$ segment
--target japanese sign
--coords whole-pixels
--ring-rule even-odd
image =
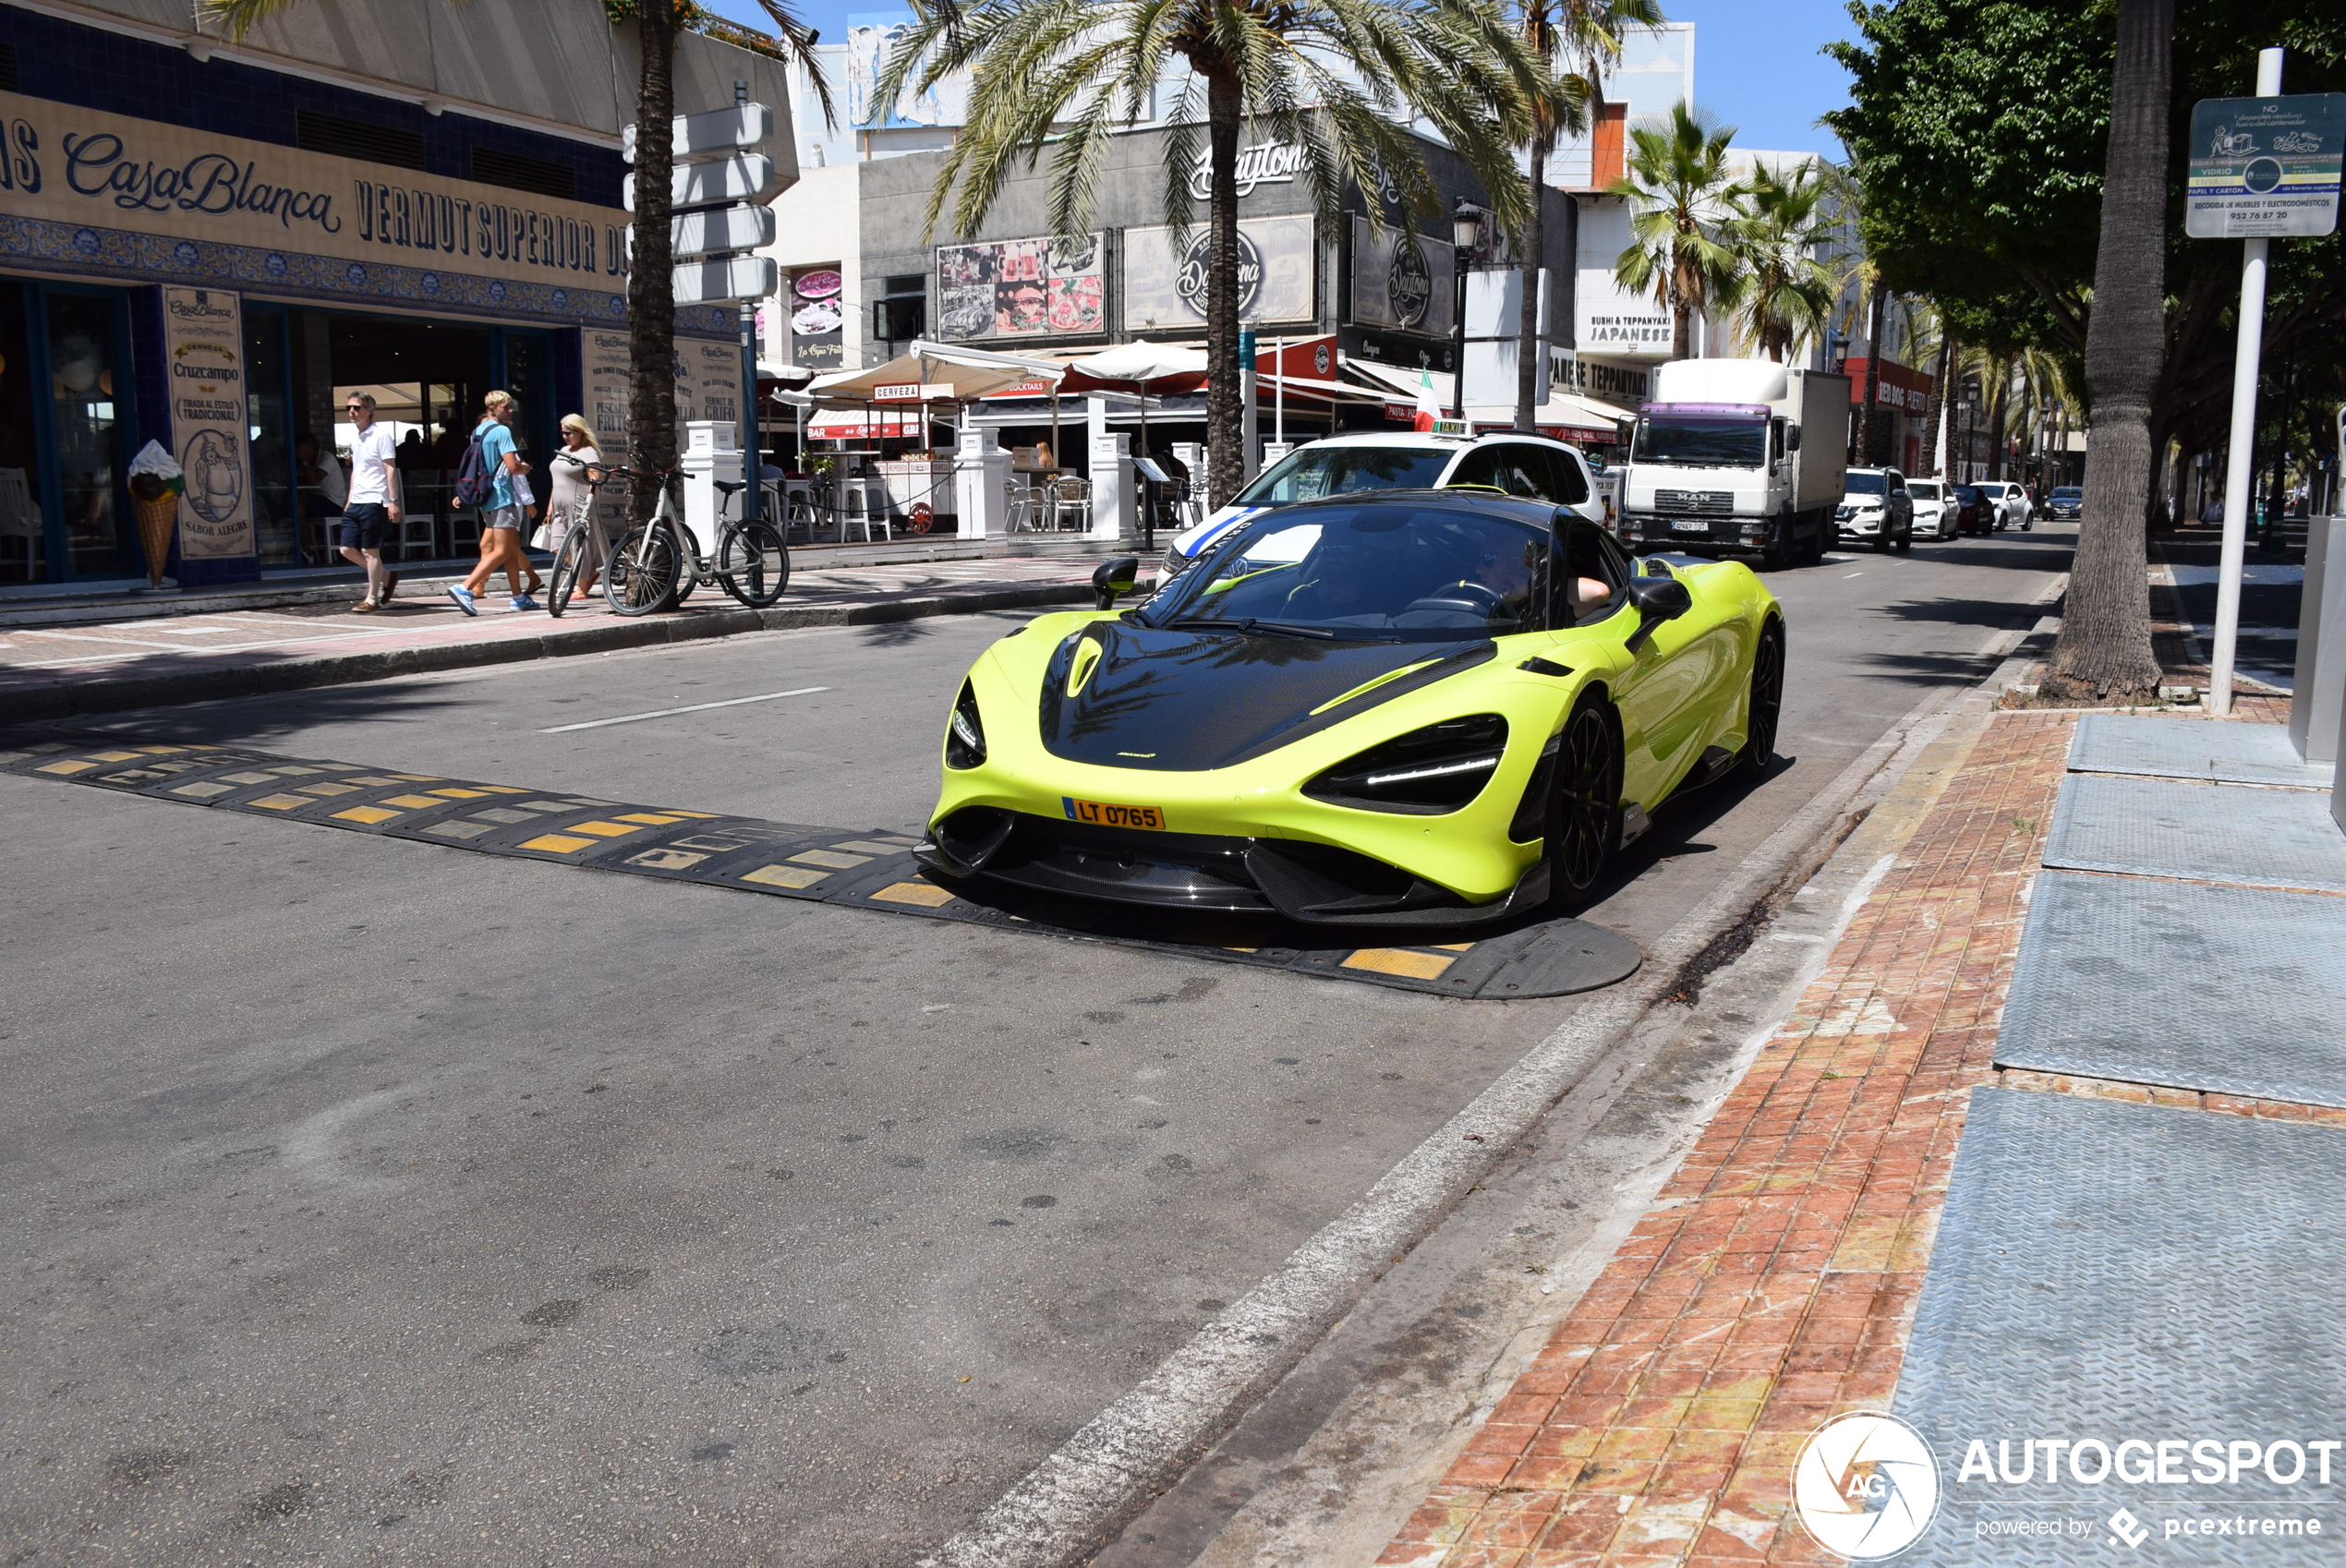
[[[2341,150],[2346,150],[2346,92],[2200,101],[2193,111],[2185,228],[2192,237],[2324,236],[2335,231],[2340,187]]]

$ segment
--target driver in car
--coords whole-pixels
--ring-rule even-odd
[[[1526,543],[1519,561],[1511,560],[1495,550],[1483,551],[1469,577],[1452,586],[1468,590],[1469,597],[1479,597],[1478,588],[1496,597],[1488,613],[1488,620],[1511,620],[1519,625],[1524,624],[1534,583],[1538,580],[1542,547],[1536,543]],[[1579,575],[1566,581],[1569,613],[1574,620],[1604,603],[1612,596],[1610,587],[1601,580]]]

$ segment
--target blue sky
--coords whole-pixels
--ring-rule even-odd
[[[1813,123],[1818,115],[1846,102],[1846,74],[1817,51],[1828,41],[1855,35],[1842,0],[1663,0],[1669,18],[1697,25],[1696,77],[1699,104],[1739,129],[1739,146],[1839,155],[1835,140]],[[846,16],[886,9],[884,0],[801,0],[797,12],[830,42],[843,36]],[[756,26],[764,17],[755,0],[710,0],[713,9]]]

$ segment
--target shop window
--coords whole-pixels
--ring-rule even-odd
[[[302,150],[420,171],[426,170],[425,141],[422,134],[308,109],[296,110],[296,145]]]
[[[873,304],[873,336],[885,342],[902,342],[919,338],[925,329],[925,298],[920,296],[877,299]]]
[[[103,576],[127,567],[117,496],[121,468],[129,454],[119,450],[129,390],[127,372],[116,362],[115,344],[119,301],[115,297],[58,292],[46,296],[45,326],[51,378],[51,422],[70,573]]]
[[[565,199],[575,199],[576,171],[567,164],[533,158],[475,144],[469,151],[469,177],[478,182]]]
[[[257,554],[262,566],[296,565],[297,538],[295,484],[288,410],[288,368],[285,313],[247,305],[245,313],[247,399]]]
[[[24,285],[0,281],[0,585],[19,585],[48,580],[44,521],[40,502],[41,480]]]

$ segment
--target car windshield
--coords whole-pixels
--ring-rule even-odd
[[[1148,620],[1156,624],[1314,638],[1445,641],[1511,633],[1544,626],[1551,535],[1545,529],[1459,507],[1395,502],[1313,506],[1302,519],[1275,513],[1249,524],[1237,539],[1210,558],[1203,571],[1179,578],[1170,603],[1151,606]]]
[[[1433,488],[1456,453],[1455,448],[1314,444],[1293,452],[1242,490],[1236,499],[1237,505],[1276,506],[1355,491]]]
[[[1884,478],[1880,475],[1852,471],[1847,474],[1845,480],[1845,493],[1852,495],[1880,495],[1887,492]]]
[[[1677,464],[1756,467],[1765,464],[1768,425],[1764,419],[1742,416],[1699,417],[1690,416],[1647,416],[1639,422],[1631,461]]]
[[[1977,488],[1970,487],[1956,487],[1953,493],[1961,504],[1971,505],[1979,502],[1982,499],[1981,492]]]
[[[2082,487],[2062,486],[2053,488],[2050,493],[2052,499],[2080,499],[2082,495]]]
[[[1908,489],[1912,495],[1917,499],[1936,501],[1941,499],[1941,488],[1937,481],[1916,480],[1908,482]]]

